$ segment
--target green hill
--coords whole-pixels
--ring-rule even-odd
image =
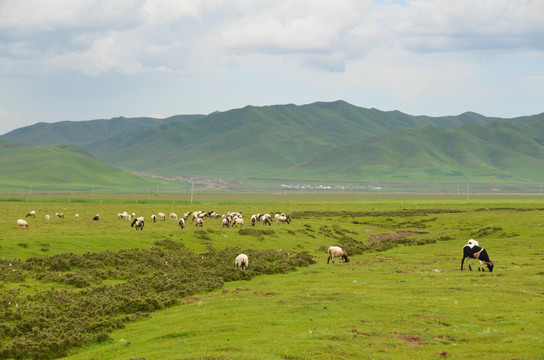
[[[463,181],[470,177],[475,181],[490,182],[540,182],[544,176],[543,164],[544,114],[509,119],[491,118],[470,112],[454,116],[435,117],[410,115],[397,111],[384,111],[357,107],[343,101],[321,102],[299,106],[290,104],[259,107],[252,106],[206,115],[181,115],[162,120],[146,118],[120,118],[79,122],[42,123],[16,130],[0,137],[0,139],[29,144],[74,144],[82,146],[97,160],[128,172],[143,172],[160,176],[199,177],[242,181],[250,177],[282,179],[300,179],[360,181],[438,182]],[[79,172],[86,175],[66,181],[79,184],[92,182],[83,167],[99,165],[80,162],[72,176]],[[28,174],[19,174],[20,169],[15,162],[8,168],[18,170],[9,175],[25,180]],[[66,160],[59,156],[58,165]],[[44,182],[51,181],[44,173]],[[96,177],[99,171],[90,171]]]
[[[139,170],[168,175],[223,177],[240,177],[274,173],[307,162],[323,153],[341,145],[385,133],[398,128],[422,128],[437,124],[446,127],[455,127],[469,123],[487,124],[493,120],[476,114],[437,118],[407,115],[397,111],[389,112],[357,107],[342,101],[329,103],[316,103],[302,106],[286,105],[259,107],[250,106],[214,114],[183,124],[174,122],[143,132],[133,132],[90,144],[87,148],[100,160],[125,169]]]
[[[469,178],[481,182],[510,182],[521,183],[542,181],[544,173],[544,119],[531,123],[514,123],[506,121],[497,121],[486,126],[476,125],[468,125],[455,129],[445,129],[437,127],[429,127],[422,129],[398,129],[382,135],[340,146],[317,157],[306,163],[284,172],[298,174],[301,178],[312,179],[321,179],[323,174],[334,174],[334,179],[369,181],[403,181],[418,182],[441,181],[448,182],[465,181]]]
[[[40,190],[67,190],[71,191],[78,190],[89,192],[93,190],[109,190],[120,192],[131,190],[147,191],[156,187],[157,181],[133,175],[96,160],[83,148],[72,145],[46,146],[33,146],[9,143],[0,140],[0,168],[4,169],[0,174],[0,189],[13,191],[33,189]]]
[[[108,120],[68,121],[64,121],[53,123],[45,123],[41,122],[33,125],[17,129],[1,136],[0,139],[14,143],[20,143],[32,145],[47,145],[70,144],[84,146],[93,142],[110,138],[133,131],[140,131],[162,125],[171,122],[180,122],[190,121],[201,117],[204,115],[178,115],[163,119],[158,119],[146,117],[132,118],[119,117]]]

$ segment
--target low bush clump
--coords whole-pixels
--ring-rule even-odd
[[[273,250],[243,250],[252,259],[248,271],[241,271],[234,267],[234,258],[243,249],[233,248],[217,250],[210,246],[204,254],[193,253],[175,241],[162,240],[155,243],[164,248],[134,249],[77,255],[69,253],[42,258],[29,258],[25,262],[0,260],[1,281],[6,282],[22,282],[29,276],[40,282],[56,282],[63,285],[63,289],[52,288],[29,295],[15,289],[0,290],[0,338],[2,342],[0,358],[16,358],[51,359],[65,356],[70,348],[81,346],[88,343],[110,341],[109,333],[124,326],[125,322],[178,303],[181,298],[218,288],[228,281],[249,279],[260,274],[283,273],[314,262],[307,252],[297,253]],[[103,284],[103,280],[109,280],[108,285]]]

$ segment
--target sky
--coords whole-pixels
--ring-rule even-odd
[[[319,101],[344,100],[354,105],[386,111],[397,110],[413,115],[446,116],[472,111],[485,115],[506,118],[544,113],[544,0],[418,0],[412,1],[376,0],[80,0],[0,0],[0,134],[39,122],[73,121],[146,116],[161,118],[182,114],[207,114],[252,105],[307,104]]]

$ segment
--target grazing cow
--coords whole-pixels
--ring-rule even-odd
[[[343,259],[345,263],[349,262],[349,260],[346,251],[341,248],[337,246],[330,246],[328,250],[328,254],[329,254],[327,262],[328,265],[331,259],[334,264],[334,258],[341,258],[342,261]]]
[[[463,266],[465,258],[467,258],[467,264],[470,270],[473,271],[469,262],[470,259],[474,259],[479,260],[480,265],[478,267],[478,271],[485,271],[482,264],[485,264],[488,268],[489,272],[492,272],[496,261],[491,261],[487,252],[484,248],[479,246],[477,241],[471,239],[467,244],[463,246],[463,255],[461,263],[461,271],[463,270]]]

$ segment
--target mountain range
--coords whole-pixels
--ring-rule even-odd
[[[474,181],[504,183],[540,183],[544,177],[544,113],[510,119],[487,117],[471,112],[445,117],[413,116],[397,111],[383,111],[358,107],[341,101],[296,105],[252,106],[204,115],[178,115],[166,119],[138,118],[113,118],[109,120],[67,121],[52,123],[40,123],[15,130],[0,136],[0,164],[15,170],[18,157],[27,161],[38,153],[45,153],[53,148],[63,152],[67,164],[80,164],[68,174],[62,174],[65,166],[60,159],[55,160],[56,172],[43,174],[45,184],[58,176],[69,182],[71,177],[87,172],[90,163],[108,165],[106,178],[112,180],[119,176],[109,172],[123,171],[127,175],[137,172],[167,177],[224,179],[239,181],[250,178],[301,180],[433,182]],[[18,170],[8,174],[15,179],[25,179]],[[10,150],[11,163],[5,162],[6,149]],[[39,162],[49,169],[46,157]],[[0,184],[9,183],[9,179],[0,179]],[[93,182],[96,175],[88,174]]]

